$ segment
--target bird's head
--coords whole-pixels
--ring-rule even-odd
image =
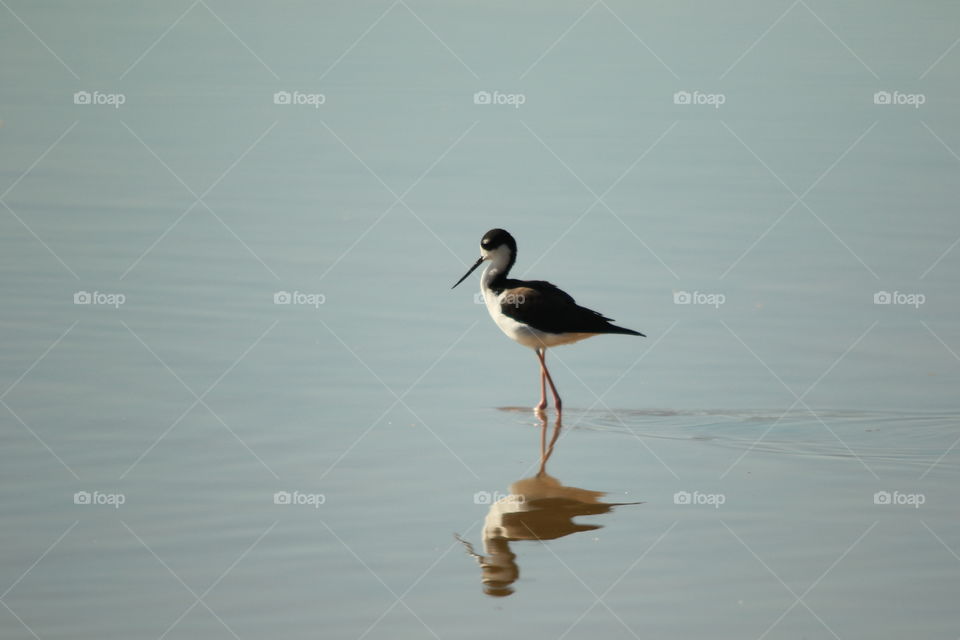
[[[516,257],[517,247],[516,242],[510,233],[498,228],[488,231],[483,237],[480,244],[481,251],[480,256],[467,272],[453,287],[454,288],[464,281],[469,275],[485,261],[491,261],[495,268],[502,273],[506,273],[514,263]]]

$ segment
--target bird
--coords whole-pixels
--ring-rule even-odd
[[[562,411],[562,402],[545,362],[546,348],[574,343],[600,334],[620,334],[647,337],[642,333],[612,324],[613,319],[577,304],[573,297],[550,282],[539,280],[520,280],[508,278],[517,257],[517,244],[513,236],[504,229],[496,228],[485,233],[480,243],[481,255],[469,270],[451,288],[456,288],[484,262],[489,262],[481,275],[481,291],[487,310],[494,321],[505,334],[518,343],[534,350],[539,361],[541,398],[533,410],[542,411],[547,407],[545,383],[549,383],[557,412]]]

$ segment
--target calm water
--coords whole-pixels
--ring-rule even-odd
[[[960,409],[960,262],[957,176],[960,171],[959,8],[948,1],[911,6],[805,3],[538,4],[342,3],[268,5],[218,1],[138,7],[10,1],[0,11],[0,202],[4,354],[0,371],[0,605],[2,638],[184,638],[793,637],[956,638],[960,575]],[[548,278],[646,338],[602,337],[547,355],[567,408],[560,431],[525,409],[538,399],[536,359],[501,335],[474,298],[477,276],[452,292],[450,286],[476,257],[481,234],[495,225],[510,229],[520,244],[517,275]],[[543,470],[540,452],[557,436]]]

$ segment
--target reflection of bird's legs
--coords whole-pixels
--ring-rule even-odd
[[[545,473],[545,466],[547,459],[546,434],[547,424],[546,415],[540,411],[539,415],[541,422],[540,457],[540,465],[538,475],[541,475]]]
[[[548,460],[551,456],[554,450],[554,446],[558,439],[562,425],[560,415],[558,413],[553,432],[549,444],[546,443],[546,435],[547,423],[546,416],[541,413],[541,456],[540,467],[537,475],[542,477],[546,472],[545,466]]]
[[[543,378],[545,377],[550,386],[554,399],[556,408],[558,412],[561,411],[562,403],[545,363],[545,348],[540,347],[536,350],[541,366],[541,386],[542,390],[540,408],[546,407],[545,396],[545,391],[543,388]]]
[[[546,393],[546,380],[545,369],[543,363],[543,359],[541,355],[541,349],[537,348],[536,352],[541,364],[540,367],[540,382],[541,394],[539,403],[534,408],[535,411],[542,411],[546,408],[547,404],[545,393]]]

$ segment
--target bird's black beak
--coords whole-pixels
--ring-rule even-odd
[[[464,281],[473,271],[481,265],[485,258],[480,257],[474,265],[469,269],[465,275],[458,280],[456,284],[454,284],[452,288],[454,288]]]

